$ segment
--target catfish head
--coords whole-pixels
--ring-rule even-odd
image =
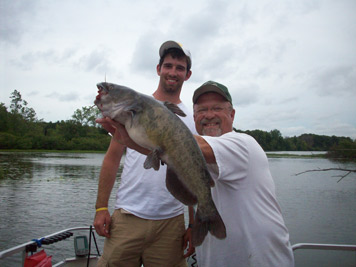
[[[135,103],[137,97],[135,92],[131,89],[124,86],[103,82],[97,84],[98,94],[95,99],[94,103],[99,109],[102,113],[104,117],[108,117],[124,124],[125,115],[130,107]]]

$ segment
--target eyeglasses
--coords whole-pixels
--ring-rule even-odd
[[[215,106],[211,108],[204,107],[198,108],[197,109],[195,112],[196,113],[199,115],[204,115],[209,112],[209,110],[212,112],[216,114],[221,112],[225,110],[231,110],[231,107],[223,107],[219,106]]]

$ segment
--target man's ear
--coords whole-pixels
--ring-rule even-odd
[[[191,76],[192,72],[193,71],[189,70],[186,75],[185,80],[186,82]]]
[[[234,121],[235,115],[235,109],[232,109],[231,114],[232,121]]]
[[[161,68],[159,64],[158,63],[156,69],[158,76],[160,76]]]

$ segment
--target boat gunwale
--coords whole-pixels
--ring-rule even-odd
[[[356,245],[352,244],[336,244],[314,243],[297,243],[291,246],[293,251],[300,249],[328,250],[351,251],[356,251]],[[29,245],[36,244],[35,240],[30,241],[2,251],[0,251],[0,260],[18,253],[22,252],[24,257],[26,253],[26,247]],[[48,235],[42,238],[50,238],[55,236],[67,232],[88,230],[89,232],[92,228],[92,226],[83,226],[79,227],[74,227],[65,229]],[[56,264],[53,266],[61,266],[67,262],[65,261],[75,261],[75,258],[71,259],[67,259]]]
[[[25,251],[27,246],[29,245],[36,244],[36,241],[29,241],[27,242],[14,247],[1,251],[0,252],[0,260],[17,253],[23,252]],[[90,226],[84,226],[80,227],[75,227],[62,230],[43,237],[44,238],[50,238],[63,233],[70,231],[90,230]]]
[[[333,244],[315,243],[299,243],[292,245],[292,250],[294,251],[298,249],[308,249],[327,250],[335,250],[352,251],[356,251],[356,245],[344,244]]]

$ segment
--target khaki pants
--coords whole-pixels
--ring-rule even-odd
[[[102,257],[100,258],[97,266],[112,266],[139,267],[143,264],[146,267],[169,266],[188,266],[183,256],[183,236],[185,232],[184,218],[183,214],[173,218],[162,220],[150,220],[142,219],[131,214],[124,213],[116,209],[112,216],[110,234],[110,238],[106,238],[104,245],[104,249]]]

